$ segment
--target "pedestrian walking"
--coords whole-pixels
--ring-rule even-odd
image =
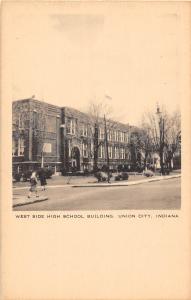
[[[47,183],[46,178],[46,174],[44,170],[42,170],[44,169],[40,170],[39,175],[40,182],[42,189],[42,191],[45,191]]]
[[[35,195],[36,193],[36,197],[39,197],[37,190],[37,182],[38,184],[37,176],[36,172],[33,172],[30,178],[30,187],[28,197],[29,199],[34,191]]]

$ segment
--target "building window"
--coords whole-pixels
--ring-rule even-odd
[[[114,131],[112,129],[111,134],[111,141],[115,140],[114,139]]]
[[[114,160],[116,157],[116,145],[114,148]]]
[[[114,148],[114,158],[117,159],[119,158],[119,149],[116,145]]]
[[[18,143],[18,156],[24,156],[24,147],[25,149],[24,144],[24,139],[23,138],[19,138]]]
[[[116,143],[117,139],[117,133],[118,132],[114,131],[114,140]]]
[[[72,119],[68,119],[67,126],[67,128],[66,129],[68,134],[70,134],[75,135],[76,131],[76,120]]]
[[[99,128],[99,139],[104,139],[105,137],[105,133],[103,128]]]
[[[46,128],[47,132],[56,133],[56,118],[57,117],[53,116],[47,115],[49,116],[46,116],[47,121],[46,124]],[[45,121],[44,119],[43,121]],[[43,128],[43,125],[42,126]]]
[[[119,131],[117,131],[117,142],[119,142]]]
[[[128,143],[128,139],[129,141],[128,136],[128,132],[125,132],[124,135],[124,140],[127,144]]]
[[[88,147],[87,143],[83,143],[82,145],[82,149],[83,157],[87,158],[88,156]]]
[[[108,151],[109,157],[111,160],[112,156],[112,146],[108,146]]]
[[[81,135],[87,137],[88,135],[88,126],[86,124],[82,124],[81,127]]]
[[[124,132],[120,133],[122,134],[122,140],[120,141],[124,142],[125,140],[125,133]]]
[[[24,117],[20,114],[19,113],[18,120],[18,126],[19,130],[23,130],[24,129],[25,119],[26,118],[22,118]]]
[[[71,142],[72,141],[68,140],[68,154],[70,158],[71,156]]]
[[[121,159],[125,159],[125,149],[123,148],[121,148]]]
[[[111,130],[109,130],[108,135],[108,140],[111,141],[112,141],[112,136],[113,134]]]
[[[18,152],[16,141],[14,138],[12,141],[12,156],[16,156]]]
[[[98,157],[100,158],[104,158],[104,146],[102,145],[100,145],[98,149]]]

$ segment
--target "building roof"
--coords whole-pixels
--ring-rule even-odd
[[[73,108],[65,106],[66,107],[62,107],[62,109],[64,112],[66,116],[73,118],[82,119],[86,121],[87,122],[91,122],[90,116],[87,116],[89,115],[85,113]]]
[[[60,109],[61,107],[60,106],[49,103],[42,100],[38,100],[32,97],[30,98],[15,100],[14,99],[13,103],[20,102],[30,102],[37,103],[41,104],[39,103],[43,104],[44,102],[44,104],[52,107],[58,108]]]
[[[82,120],[90,123],[92,122],[92,118],[87,114],[89,113],[85,113],[73,108],[69,107],[62,107],[62,110],[64,110],[65,115],[69,117],[79,119],[84,119]],[[107,122],[109,121],[110,124],[112,124],[112,128],[115,129],[122,130],[120,131],[125,131],[129,130],[129,124],[124,124],[120,122],[109,119]],[[104,119],[102,118],[100,118],[100,123],[104,124]]]
[[[86,113],[80,111],[76,109],[66,106],[60,107],[56,105],[50,104],[46,102],[38,100],[32,97],[30,98],[28,98],[14,101],[13,104],[17,102],[30,102],[38,104],[43,104],[48,105],[49,108],[62,110],[64,112],[65,116],[78,119],[84,121],[88,123],[93,123],[91,116]],[[111,128],[118,130],[125,131],[129,130],[130,128],[131,127],[131,130],[136,131],[135,129],[139,130],[138,129],[138,128],[134,126],[131,126],[128,124],[124,124],[120,122],[112,120],[112,119],[105,120],[111,124]],[[100,118],[100,122],[103,126],[104,124],[104,119],[102,118]]]

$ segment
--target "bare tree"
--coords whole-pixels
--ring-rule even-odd
[[[35,157],[41,156],[41,166],[44,167],[44,158],[45,144],[44,142],[46,137],[47,115],[47,109],[46,104],[38,102],[33,106],[28,102],[23,102],[17,101],[13,103],[12,123],[13,129],[13,148],[16,147],[17,149],[21,140],[23,141],[23,147],[24,151],[23,155],[30,160],[31,160]],[[26,149],[28,149],[28,153],[26,153]]]
[[[150,129],[144,124],[140,130],[140,128],[136,128],[133,130],[132,130],[130,138],[130,149],[131,157],[133,164],[145,169],[146,169],[148,160],[151,156],[153,149],[153,147],[152,142],[150,134]]]
[[[166,110],[164,106],[161,111],[157,106],[157,113],[150,112],[146,112],[143,117],[142,127],[147,131],[148,135],[148,146],[151,152],[159,154],[160,160],[161,172],[163,173],[164,164],[171,169],[172,167],[172,158],[178,147],[179,142],[181,133],[181,118],[179,110],[173,113],[169,114]]]
[[[111,113],[111,107],[103,101],[98,101],[94,102],[90,102],[88,110],[88,112],[90,123],[90,132],[93,142],[93,149],[92,153],[93,159],[93,168],[95,172],[98,168],[98,161],[99,149],[101,145],[105,145],[105,131],[103,134],[104,134],[104,138],[102,139],[99,138],[99,134],[100,130],[104,130],[104,116],[106,121],[106,126],[107,134],[111,128],[114,128],[114,124],[109,117]]]
[[[13,139],[12,144],[12,148],[13,156],[20,156],[21,142],[22,140],[22,155],[26,157],[27,155],[26,151],[27,143],[27,142],[29,138],[29,130],[25,130],[29,128],[30,118],[30,112],[28,106],[26,106],[18,102],[13,102],[12,109],[12,135]]]
[[[172,161],[175,153],[180,145],[181,131],[181,116],[180,111],[176,110],[171,116],[167,116],[165,124],[166,129],[164,135],[165,133],[164,141],[165,139],[165,157],[166,163],[169,169],[171,170],[172,168]]]

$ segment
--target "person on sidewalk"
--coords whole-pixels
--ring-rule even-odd
[[[36,197],[39,197],[37,190],[37,182],[38,184],[37,176],[36,172],[33,172],[30,178],[30,187],[28,197],[29,199],[34,191],[36,195]]]
[[[44,170],[42,170],[44,169],[40,170],[39,175],[40,182],[42,189],[42,191],[45,191],[46,188],[45,188],[47,184],[46,178],[46,174]]]

